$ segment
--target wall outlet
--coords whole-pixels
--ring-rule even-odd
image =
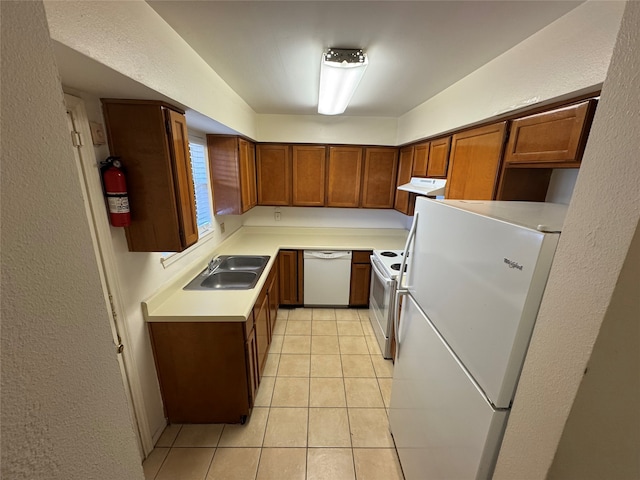
[[[225,233],[225,226],[224,222],[221,222],[220,225],[220,233],[223,234]]]
[[[274,211],[274,217],[275,221],[280,221],[281,219],[281,213],[279,208],[275,208]]]

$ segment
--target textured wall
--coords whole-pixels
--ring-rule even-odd
[[[66,1],[45,1],[46,11],[52,38],[69,47],[159,92],[250,137],[255,137],[255,113],[147,3],[141,0],[119,1]]]
[[[638,228],[609,306],[588,364],[588,370],[580,386],[548,476],[549,480],[579,479],[588,480],[614,479],[619,480],[635,480],[640,478],[640,273],[640,228]]]
[[[257,141],[270,142],[329,143],[388,145],[396,146],[398,118],[388,117],[369,117],[306,115],[272,115],[260,114],[256,116],[257,131]]]
[[[59,479],[143,479],[142,468],[113,344],[76,166],[69,140],[62,97],[42,2],[4,2],[0,3],[2,23],[1,68],[2,94],[2,332],[2,478],[14,480]]]
[[[400,118],[398,124],[398,144],[438,134],[494,116],[498,113],[524,106],[523,102],[536,97],[540,102],[603,83],[606,74],[625,2],[614,2],[588,1],[538,32]]]
[[[634,262],[638,255],[630,250],[640,217],[640,137],[637,132],[640,121],[640,58],[640,2],[628,2],[626,9],[573,195],[507,428],[494,479],[539,479],[546,478],[587,366],[594,360],[595,380],[603,377],[602,369],[612,369],[612,377],[600,387],[615,385],[621,401],[605,402],[606,395],[596,396],[589,372],[584,379],[584,388],[576,403],[575,419],[567,424],[567,439],[576,439],[580,421],[586,421],[585,404],[597,418],[590,418],[593,436],[583,437],[572,454],[565,448],[558,452],[558,460],[553,472],[564,473],[563,478],[582,479],[580,463],[590,466],[594,473],[609,472],[600,478],[637,478],[638,444],[623,448],[616,454],[598,446],[598,435],[606,442],[618,443],[638,440],[638,388],[623,381],[628,372],[615,373],[615,368],[629,368],[638,381],[638,363],[616,365],[608,338],[603,339],[600,352],[592,351],[601,328],[606,332],[608,322],[623,330],[614,334],[635,339],[635,360],[638,352],[638,312],[623,303],[633,299],[616,298],[616,291],[638,293],[638,265],[630,265],[631,273],[620,274],[626,262]],[[620,357],[630,361],[634,358],[632,352],[626,352]],[[635,476],[629,477],[619,472],[634,472]]]

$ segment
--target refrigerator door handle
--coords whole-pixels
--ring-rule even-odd
[[[408,235],[404,250],[402,262],[400,268],[400,272],[397,281],[397,286],[394,309],[394,329],[396,337],[396,359],[399,358],[401,346],[400,323],[400,309],[401,304],[400,297],[409,294],[408,288],[403,287],[403,280],[408,256],[411,244],[415,236],[417,228],[417,223],[419,215],[417,211],[414,216],[412,225]]]
[[[400,323],[400,319],[401,297],[409,294],[407,289],[403,290],[396,290],[393,317],[394,329],[396,341],[396,350],[395,359],[397,360],[400,355],[401,346]]]
[[[403,254],[398,279],[397,278],[398,286],[398,290],[404,292],[408,292],[408,289],[404,288],[403,283],[404,274],[408,256],[411,244],[415,236],[417,228],[417,224],[419,216],[419,214],[417,211],[414,216],[412,225],[408,235]]]

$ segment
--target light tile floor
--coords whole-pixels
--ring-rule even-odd
[[[388,412],[393,364],[382,357],[365,309],[296,309],[279,311],[271,347],[251,417],[245,425],[171,425],[166,428],[152,453],[143,464],[146,480],[401,480],[402,474],[388,426]]]

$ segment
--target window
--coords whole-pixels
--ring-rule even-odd
[[[199,236],[201,237],[212,231],[212,222],[211,191],[209,185],[208,165],[206,153],[206,148],[203,141],[199,140],[194,137],[190,137],[189,144],[194,185],[196,209],[196,214]]]

